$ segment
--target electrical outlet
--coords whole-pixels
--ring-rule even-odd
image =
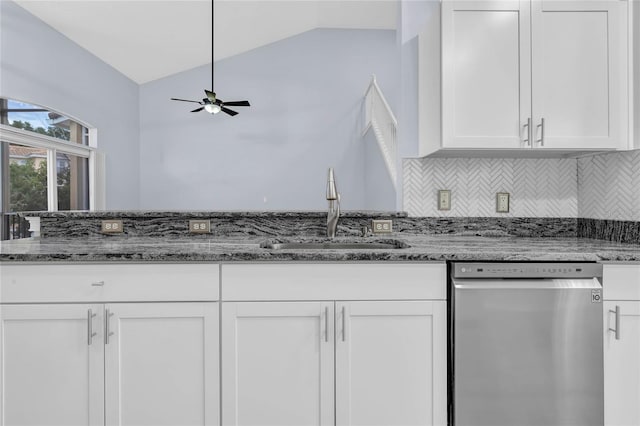
[[[496,194],[496,212],[501,213],[507,213],[509,212],[509,208],[510,194],[505,192],[501,192]]]
[[[372,220],[371,223],[371,229],[374,234],[385,233],[391,233],[392,231],[393,225],[393,221],[391,220]]]
[[[438,210],[450,210],[451,208],[451,191],[449,190],[439,190],[438,193]]]
[[[101,220],[101,232],[109,234],[120,233],[124,232],[122,220]]]
[[[208,219],[203,219],[205,220],[198,219],[200,220],[189,220],[189,232],[192,233],[210,233],[211,229],[210,224],[210,220]]]

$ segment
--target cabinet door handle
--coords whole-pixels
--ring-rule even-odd
[[[109,344],[110,336],[114,335],[114,333],[110,331],[110,317],[114,315],[115,314],[111,313],[109,309],[106,309],[105,318],[105,344]]]
[[[99,281],[91,283],[91,286],[104,286],[105,282],[103,281]]]
[[[522,141],[525,142],[526,146],[531,146],[531,118],[527,118],[527,123],[523,125],[523,128],[526,128],[527,132],[526,131],[527,138]]]
[[[535,141],[540,143],[540,146],[544,146],[545,130],[545,119],[543,118],[541,118],[541,123],[536,127],[541,129],[540,137],[541,138]]]
[[[325,321],[325,342],[329,342],[329,308],[327,307],[325,307],[324,317]]]
[[[609,310],[609,312],[615,314],[615,329],[611,328],[607,330],[611,331],[615,333],[615,338],[616,340],[620,340],[620,306],[616,305],[615,310]]]
[[[92,345],[92,342],[93,338],[98,334],[95,332],[93,332],[93,318],[97,316],[92,311],[92,309],[88,309],[87,316],[87,327],[88,331],[87,336],[87,342],[89,346]]]
[[[341,313],[342,317],[342,341],[345,342],[346,340],[346,309],[344,305],[343,304]]]

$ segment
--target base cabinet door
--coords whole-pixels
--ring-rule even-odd
[[[105,386],[106,424],[110,426],[159,426],[163,425],[202,426],[219,425],[219,319],[217,303],[118,303],[105,305]]]
[[[358,425],[392,425],[396,426],[447,425],[446,312],[446,301],[357,301],[357,302],[336,302],[336,422],[337,426]]]
[[[0,425],[7,426],[29,425],[66,426],[86,425],[97,426],[104,424],[103,400],[104,378],[104,355],[102,341],[102,305],[52,305],[0,305]]]
[[[636,426],[640,424],[640,301],[606,301],[604,305],[604,325],[605,329],[604,348],[605,426]]]
[[[263,426],[296,426],[319,425],[328,426],[334,424],[334,302],[222,302],[222,425]]]

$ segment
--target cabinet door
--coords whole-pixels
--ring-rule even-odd
[[[334,424],[334,379],[333,302],[230,302],[222,304],[222,425],[298,426]]]
[[[219,425],[219,324],[217,303],[170,303],[126,304],[108,304],[105,311],[110,335],[105,341],[106,425],[154,426],[169,425]]]
[[[442,114],[443,148],[514,148],[529,147],[527,123],[531,113],[530,42],[530,1],[491,1],[487,0],[467,1],[454,0],[442,2]]]
[[[605,426],[627,426],[640,425],[640,361],[640,301],[631,302],[627,301],[610,301],[604,303],[604,318],[605,335],[604,342]],[[615,316],[616,305],[618,309],[618,340],[615,334],[610,328],[615,330]]]
[[[63,426],[90,425],[97,426],[103,424],[104,357],[102,335],[102,305],[0,305],[1,324],[0,329],[0,425],[58,425]]]
[[[355,425],[392,425],[397,426],[446,425],[447,421],[446,301],[403,301],[397,302],[340,302],[336,306],[336,417],[338,426]]]
[[[587,149],[610,148],[627,148],[627,122],[626,117],[627,101],[627,24],[625,20],[627,2],[607,0],[542,1],[532,0],[532,71],[533,105],[532,110],[536,147],[553,148],[582,148]]]

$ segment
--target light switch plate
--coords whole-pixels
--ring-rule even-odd
[[[438,193],[438,210],[450,210],[451,208],[451,191],[449,190],[439,190]]]
[[[508,213],[509,211],[510,205],[509,207],[510,201],[510,194],[505,192],[500,192],[496,194],[496,212],[501,213]]]
[[[211,229],[210,224],[210,220],[208,219],[199,219],[197,220],[189,220],[189,232],[192,233],[210,233]]]
[[[387,233],[392,233],[393,225],[393,221],[391,220],[372,220],[371,223],[371,229],[374,234]]]
[[[123,228],[123,224],[122,220],[116,219],[112,219],[108,220],[101,220],[101,232],[107,234],[123,233],[124,229]]]

